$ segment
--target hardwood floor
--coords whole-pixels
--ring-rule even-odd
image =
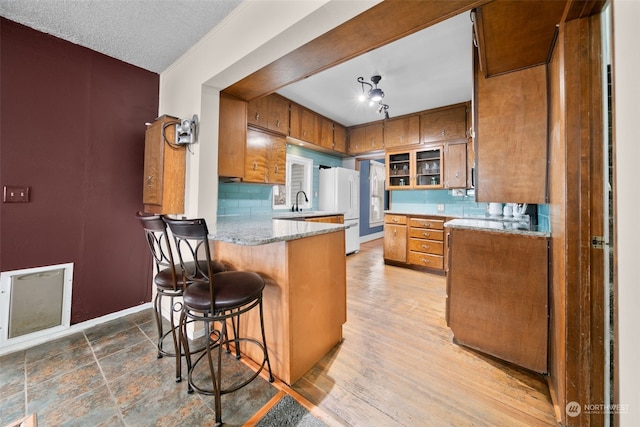
[[[445,322],[446,278],[383,264],[382,240],[362,244],[360,252],[347,258],[348,309],[343,341],[293,385],[293,389],[326,414],[324,419],[333,425],[354,426],[437,426],[445,425],[466,426],[557,426],[546,382],[542,376],[528,372],[455,344],[451,332]]]

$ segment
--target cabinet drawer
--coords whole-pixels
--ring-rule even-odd
[[[430,229],[418,228],[410,228],[410,237],[415,238],[434,240],[439,241],[443,241],[444,239],[443,237],[444,233],[443,231]]]
[[[444,264],[443,260],[443,256],[438,255],[421,253],[422,252],[409,251],[409,263],[412,264],[427,267],[438,269],[443,269]]]
[[[443,223],[444,225],[444,220],[440,219],[422,218],[410,218],[410,223],[409,223],[411,227],[422,228],[436,229],[443,230],[444,228]]]
[[[404,215],[396,215],[388,214],[386,215],[385,216],[385,223],[396,224],[406,224],[407,222],[407,217]]]
[[[431,240],[419,239],[412,238],[409,242],[409,247],[410,251],[440,255],[443,255],[443,241],[435,241]]]

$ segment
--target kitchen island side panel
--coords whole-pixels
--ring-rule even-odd
[[[458,343],[537,372],[547,372],[548,324],[548,238],[542,237],[454,228],[450,230],[450,268],[448,276],[448,321]]]
[[[237,270],[255,271],[265,278],[266,284],[263,296],[265,328],[269,355],[274,375],[287,384],[293,384],[321,359],[327,352],[342,340],[342,326],[346,320],[346,256],[344,252],[344,229],[335,232],[286,241],[250,246],[218,241],[213,241],[214,257],[230,264]],[[243,333],[255,338],[260,336],[258,312],[253,309],[242,323]],[[261,361],[261,355],[255,347],[242,348],[253,361]]]

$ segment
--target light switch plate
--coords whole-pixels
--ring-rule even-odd
[[[25,203],[30,201],[30,187],[26,186],[3,186],[3,203]]]

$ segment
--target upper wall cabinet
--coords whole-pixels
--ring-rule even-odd
[[[561,21],[566,5],[566,1],[531,0],[524,2],[515,2],[511,0],[495,0],[475,9],[472,13],[472,18],[474,22],[474,39],[479,51],[479,70],[484,77],[493,76],[546,63],[555,38],[556,25]]]
[[[346,154],[347,146],[347,130],[344,126],[334,123],[334,144],[333,149],[340,153]]]
[[[316,124],[317,126],[316,114],[312,111],[299,105],[292,103],[290,113],[290,136],[303,141],[316,144]]]
[[[287,99],[275,94],[257,99],[248,103],[247,123],[252,125],[285,135],[289,133],[289,102]]]
[[[542,65],[485,79],[479,69],[476,55],[476,69],[474,82],[476,163],[477,167],[476,200],[482,202],[546,203],[547,149],[547,113],[546,66]]]
[[[383,122],[376,122],[362,126],[353,127],[349,129],[349,146],[348,150],[349,154],[358,154],[372,151],[376,151],[384,149],[383,136]]]
[[[384,145],[386,149],[396,147],[417,144],[420,142],[420,117],[416,115],[406,117],[396,118],[385,121],[384,126]]]
[[[285,184],[286,174],[286,141],[284,136],[278,135],[269,132],[265,132],[249,127],[247,133],[247,138],[246,151],[244,165],[245,169],[243,182],[255,183],[280,184]]]
[[[316,116],[316,143],[322,147],[333,150],[334,146],[334,126],[333,122],[321,116]]]
[[[244,178],[244,166],[247,137],[247,102],[223,92],[220,93],[219,128],[218,155],[218,176]]]
[[[462,140],[456,143],[452,142],[445,145],[444,152],[444,184],[445,188],[466,188],[468,184],[467,180],[468,158],[468,144],[466,140]]]
[[[439,141],[463,139],[467,137],[467,111],[469,107],[469,103],[465,103],[426,111],[420,115],[420,143],[430,143]]]
[[[165,115],[160,117],[148,127],[145,133],[144,171],[143,201],[145,212],[160,214],[178,214],[184,212],[184,199],[186,160],[186,146],[175,146],[175,127],[179,119]]]

